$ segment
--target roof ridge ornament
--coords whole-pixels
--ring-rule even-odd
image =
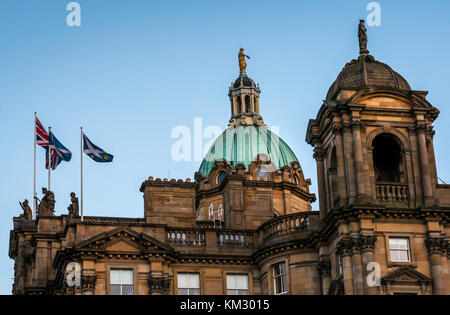
[[[360,55],[368,55],[369,53],[368,49],[367,48],[368,39],[367,34],[367,30],[365,26],[365,20],[360,20],[360,22],[358,28],[358,34],[360,50]]]

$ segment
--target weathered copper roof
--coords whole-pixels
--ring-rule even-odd
[[[331,100],[335,98],[338,92],[343,89],[356,90],[364,88],[390,88],[404,90],[411,90],[411,87],[405,79],[386,64],[375,60],[374,56],[368,55],[362,55],[348,63],[345,66],[335,81],[330,88],[327,94],[327,100]]]

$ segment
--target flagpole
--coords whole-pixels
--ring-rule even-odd
[[[81,219],[82,223],[84,219],[83,212],[83,127],[80,127],[80,147],[81,173],[81,196],[80,194],[81,200]]]
[[[49,127],[49,142],[48,149],[49,147],[48,158],[48,191],[51,191],[51,158],[52,152],[50,144],[51,131],[51,127]]]
[[[33,199],[33,220],[37,219],[36,218],[37,203],[36,196],[36,141],[37,143],[36,136],[37,138],[36,129],[36,122],[37,114],[35,111],[34,116],[34,180]]]

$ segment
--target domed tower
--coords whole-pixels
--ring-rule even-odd
[[[309,121],[306,139],[314,148],[314,156],[317,162],[320,208],[323,218],[330,211],[353,205],[367,205],[398,208],[408,208],[429,207],[437,202],[437,178],[433,146],[433,123],[440,112],[426,100],[427,92],[413,90],[405,79],[386,64],[376,60],[367,49],[367,34],[362,20],[359,27],[360,56],[346,64],[329,90],[316,119]]]
[[[203,221],[209,218],[208,210],[212,204],[214,208],[222,205],[225,211],[225,216],[224,220],[227,227],[240,228],[255,228],[277,215],[281,215],[311,210],[310,203],[315,200],[315,196],[309,193],[310,181],[305,179],[299,162],[295,154],[281,138],[267,128],[260,114],[259,99],[261,91],[259,87],[246,73],[246,67],[245,58],[249,58],[241,49],[239,56],[240,75],[230,87],[229,94],[231,105],[231,117],[228,127],[215,141],[207,153],[196,175],[196,180],[200,182],[197,217],[197,221]]]

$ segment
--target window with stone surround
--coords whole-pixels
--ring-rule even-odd
[[[408,238],[389,238],[390,260],[393,262],[411,262],[411,256],[409,240]]]
[[[285,294],[288,292],[287,287],[287,280],[286,263],[282,262],[272,266],[273,268],[274,291],[274,294],[277,295]]]
[[[178,295],[200,295],[200,277],[199,273],[179,273],[177,274],[178,282]]]
[[[133,277],[134,277],[132,269],[110,269],[110,295],[134,295],[133,290],[134,286],[133,281]]]
[[[226,280],[227,282],[227,295],[248,295],[249,293],[249,282],[248,275],[240,274],[227,274]]]

